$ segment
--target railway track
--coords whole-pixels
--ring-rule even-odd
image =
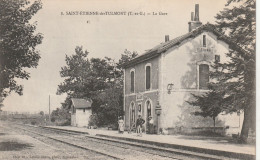
[[[130,143],[128,142],[115,140],[107,138],[92,136],[75,131],[65,131],[61,129],[50,128],[37,126],[25,126],[17,125],[15,126],[17,129],[21,129],[29,133],[35,134],[39,136],[43,136],[52,140],[68,145],[100,154],[101,155],[109,157],[111,159],[141,159],[140,157],[144,157],[142,159],[146,159],[145,157],[154,157],[151,159],[227,159],[227,158],[197,153],[193,153],[188,151],[182,151],[174,149],[169,149],[161,147],[158,147],[150,145],[142,145],[134,142]]]
[[[25,131],[26,132],[30,132],[28,133],[33,134],[35,135],[44,137],[52,140],[58,142],[74,147],[85,150],[93,152],[97,154],[98,154],[114,159],[120,160],[124,159],[124,158],[108,153],[107,153],[93,149],[89,147],[81,145],[75,144],[75,143],[64,140],[63,140],[60,138],[56,138],[52,136],[49,136],[46,134],[39,133],[34,131],[30,130],[20,127],[15,126],[17,127],[14,128]],[[60,133],[74,134],[76,133],[71,132],[73,133],[67,132],[62,132]]]

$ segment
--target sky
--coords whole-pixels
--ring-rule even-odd
[[[33,18],[31,22],[37,22],[37,32],[42,33],[44,38],[42,43],[36,47],[40,52],[41,57],[37,69],[27,69],[31,74],[30,80],[18,80],[18,82],[24,86],[23,96],[13,93],[4,100],[4,105],[3,110],[8,111],[27,112],[36,113],[42,111],[48,114],[49,100],[49,94],[50,98],[51,110],[61,107],[60,103],[64,101],[66,94],[60,95],[56,95],[57,87],[63,80],[60,76],[61,67],[65,66],[65,55],[71,55],[75,53],[75,46],[81,46],[89,52],[89,57],[103,58],[106,56],[118,60],[125,49],[132,51],[136,51],[141,54],[164,41],[165,35],[169,35],[171,40],[172,39],[188,32],[188,23],[190,20],[191,12],[195,12],[195,4],[200,4],[200,21],[204,24],[208,22],[215,24],[215,17],[225,6],[226,0],[158,0],[134,0],[130,1],[108,0],[42,0],[43,7]],[[138,15],[133,16],[121,15],[66,15],[66,13],[75,11],[96,12],[145,12],[146,16]],[[167,15],[146,15],[151,13],[167,13]],[[64,15],[60,15],[62,11]]]

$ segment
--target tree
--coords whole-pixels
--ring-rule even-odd
[[[61,125],[70,125],[71,122],[69,110],[68,110],[64,108],[57,108],[57,109],[52,111],[51,116],[51,120],[52,122],[56,122],[56,124]]]
[[[61,77],[65,78],[64,82],[58,86],[57,94],[67,93],[68,96],[65,101],[62,105],[65,109],[70,103],[70,98],[89,98],[93,101],[92,106],[92,111],[98,119],[97,121],[99,126],[104,125],[116,124],[119,115],[123,115],[123,68],[118,64],[122,64],[119,62],[127,61],[131,58],[135,57],[136,55],[131,56],[131,52],[125,50],[125,51],[118,63],[116,63],[113,59],[106,57],[102,59],[98,58],[87,59],[88,53],[86,50],[84,53],[82,47],[76,47],[74,55],[70,56],[66,56],[66,66],[62,67],[60,74],[61,74]]]
[[[2,111],[2,107],[4,107],[3,103],[3,99],[4,98],[0,97],[0,113]]]
[[[88,53],[87,51],[83,51],[82,47],[76,47],[75,50],[75,54],[71,56],[66,56],[65,60],[66,62],[66,66],[62,67],[60,73],[61,77],[64,78],[64,82],[59,85],[58,86],[57,94],[67,93],[65,94],[67,94],[69,98],[82,98],[87,97],[90,93],[90,89],[86,90],[89,81],[91,81],[90,76],[90,63],[88,59],[87,60]],[[68,99],[67,102],[69,102]]]
[[[217,21],[217,26],[222,33],[228,35],[231,39],[231,40],[237,44],[236,46],[231,44],[229,53],[226,54],[230,61],[223,63],[219,63],[217,62],[212,65],[213,70],[210,74],[211,79],[214,79],[214,81],[208,84],[211,91],[217,93],[219,99],[212,99],[221,107],[223,112],[227,113],[231,113],[240,111],[244,111],[244,119],[240,138],[241,142],[246,142],[248,136],[249,128],[255,129],[255,99],[255,52],[255,37],[256,33],[255,10],[255,0],[228,0],[227,6],[233,3],[238,2],[240,3],[238,7],[233,7],[229,9],[225,9],[219,13],[216,17]],[[208,102],[213,98],[209,95],[207,96],[201,96],[196,98],[201,102],[204,101]]]
[[[41,111],[38,113],[42,116],[44,116],[44,112],[42,111]]]
[[[0,96],[5,97],[9,95],[12,90],[22,96],[23,86],[18,84],[16,80],[19,79],[28,79],[30,76],[29,72],[26,71],[25,68],[36,68],[38,64],[40,57],[39,53],[36,49],[36,46],[42,42],[43,36],[39,33],[35,34],[36,27],[36,23],[30,24],[30,20],[42,7],[41,1],[36,1],[30,5],[31,2],[27,0],[0,0],[0,58]]]
[[[99,95],[105,91],[110,85],[109,84],[113,81],[114,77],[114,73],[113,71],[114,67],[110,64],[111,59],[106,57],[103,59],[98,58],[94,58],[88,59],[88,51],[83,51],[82,47],[76,47],[75,52],[72,56],[66,56],[65,60],[66,62],[66,66],[62,67],[60,73],[61,77],[65,78],[64,82],[59,84],[57,94],[67,93],[67,98],[63,104],[63,108],[69,109],[70,99],[73,98],[81,98],[86,99],[90,98],[93,101],[92,106],[92,111],[95,113],[101,113],[102,111],[101,106],[105,103]],[[104,119],[105,118],[99,115],[100,119]]]
[[[99,123],[102,124],[111,125],[117,125],[118,121],[118,117],[124,115],[123,110],[123,87],[124,75],[122,65],[123,64],[129,61],[134,58],[138,55],[136,51],[132,52],[126,49],[117,63],[113,62],[115,61],[107,57],[106,59],[109,65],[110,71],[111,72],[109,81],[107,81],[106,86],[107,84],[106,89],[97,96],[101,103],[100,104],[99,109],[96,116],[100,117],[99,119]]]
[[[105,124],[107,125],[112,124],[116,125],[118,120],[118,117],[123,115],[123,89],[121,85],[115,82],[113,83],[115,84],[111,84],[111,86],[105,90],[100,94],[98,96],[102,103],[101,102],[101,106],[99,106],[99,109],[97,113],[98,117],[100,117],[99,123],[100,122],[101,124]]]
[[[127,50],[126,49],[122,55],[121,53],[121,57],[117,63],[113,60],[111,58],[105,57],[105,59],[102,59],[107,63],[102,63],[103,68],[101,69],[98,64],[99,64],[97,60],[93,61],[95,59],[92,59],[91,63],[96,62],[96,64],[91,66],[93,66],[93,71],[98,70],[96,71],[100,70],[108,74],[99,74],[101,77],[98,78],[99,80],[103,78],[107,79],[100,84],[104,84],[104,88],[103,90],[99,90],[96,92],[92,92],[96,96],[92,96],[93,100],[93,110],[95,114],[98,119],[99,126],[102,125],[116,125],[118,120],[118,116],[120,116],[124,115],[123,110],[123,81],[124,77],[123,71],[122,64],[127,62],[136,57],[137,56],[137,52],[131,52]]]
[[[232,40],[245,50],[245,52],[238,52],[232,51],[227,55],[231,58],[231,62],[226,64],[218,64],[214,67],[217,69],[223,68],[222,69],[222,72],[216,72],[211,75],[214,77],[221,77],[223,76],[227,78],[221,78],[219,83],[214,87],[216,88],[222,85],[226,86],[226,96],[224,100],[224,103],[228,108],[230,112],[237,111],[241,110],[244,111],[244,119],[240,137],[242,142],[246,142],[248,136],[249,128],[255,129],[256,104],[255,103],[256,99],[255,98],[255,69],[255,58],[256,48],[255,44],[256,40],[256,4],[255,0],[228,0],[227,6],[235,2],[243,3],[238,7],[234,7],[230,9],[226,9],[216,16],[218,26],[222,31],[230,36]],[[236,78],[236,82],[231,82],[229,81]],[[229,71],[226,74],[223,70]]]
[[[126,48],[123,54],[121,54],[121,59],[120,57],[118,64],[117,62],[117,66],[121,69],[122,69],[122,64],[126,63],[127,62],[128,62],[136,57],[137,57],[138,53],[135,51],[132,52],[127,50]]]
[[[196,111],[195,110],[194,115],[206,117],[210,117],[213,119],[214,125],[214,129],[215,127],[216,118],[222,111],[221,104],[222,98],[223,100],[223,95],[219,94],[218,93],[214,91],[210,91],[202,95],[198,95],[192,94],[195,99],[195,101],[190,102],[186,102],[193,106],[198,106],[200,107],[200,111]]]

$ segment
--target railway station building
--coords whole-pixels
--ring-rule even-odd
[[[128,62],[124,64],[124,101],[125,125],[127,129],[135,123],[138,116],[140,114],[147,123],[144,125],[146,132],[148,127],[148,118],[152,117],[155,130],[159,132],[164,130],[168,132],[176,132],[177,128],[188,128],[213,127],[213,120],[210,118],[205,118],[190,114],[195,108],[187,103],[192,97],[191,93],[196,94],[202,94],[208,91],[207,84],[210,81],[209,74],[211,64],[215,61],[224,62],[229,60],[226,54],[231,49],[241,52],[244,51],[233,42],[229,38],[218,31],[214,25],[208,23],[203,25],[200,21],[199,16],[199,5],[195,4],[195,14],[191,13],[191,19],[188,23],[188,33],[180,36],[171,40],[169,36],[165,35],[165,41]],[[242,114],[237,113],[233,114],[219,114],[216,127],[229,128],[228,131],[235,133],[240,132],[243,120]]]

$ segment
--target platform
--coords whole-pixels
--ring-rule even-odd
[[[133,141],[141,143],[146,143],[163,146],[182,149],[186,149],[191,151],[207,153],[217,153],[221,155],[225,154],[226,155],[234,155],[234,157],[254,157],[256,154],[255,145],[245,144],[241,144],[233,143],[223,138],[211,137],[193,136],[171,135],[155,135],[145,134],[141,137],[134,133],[130,133],[124,132],[126,133],[121,134],[116,131],[101,129],[93,129],[81,128],[69,126],[47,126],[49,127],[62,129],[69,130],[77,131],[89,134],[89,135],[93,135],[121,140]]]

